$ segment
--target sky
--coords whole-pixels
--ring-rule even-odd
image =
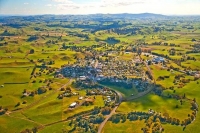
[[[28,15],[51,14],[92,14],[101,13],[105,14],[110,13],[110,14],[119,13],[153,13],[167,15],[200,15],[200,0],[0,0],[0,14],[9,15]]]

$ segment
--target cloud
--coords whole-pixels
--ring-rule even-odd
[[[58,3],[69,3],[67,4],[71,3],[69,4],[75,3],[73,1],[69,0],[51,0]]]
[[[125,6],[129,6],[138,4],[142,4],[146,2],[148,0],[101,0],[100,6],[103,7],[111,7],[109,6],[113,7],[117,7],[122,6],[120,7]]]
[[[76,3],[71,0],[51,0],[60,4],[57,4],[57,8],[61,10],[79,9],[81,8],[82,9],[86,9],[87,7],[87,9],[91,8],[89,9],[103,8],[114,7],[114,8],[130,6],[133,5],[142,4],[148,0],[130,0],[132,1],[128,0],[101,0],[97,2],[93,1],[91,2],[87,2],[87,1],[83,3]]]
[[[28,5],[30,3],[24,3],[24,5]]]
[[[52,4],[48,4],[44,6],[51,7],[52,7]]]
[[[73,9],[77,9],[81,7],[75,4],[58,4],[57,7],[58,9],[62,10]]]
[[[49,0],[57,3],[54,6],[56,7],[58,11],[56,12],[63,13],[81,14],[102,13],[142,13],[147,12],[165,14],[175,14],[173,13],[181,14],[185,13],[190,14],[188,13],[192,14],[192,12],[195,12],[195,14],[199,13],[200,11],[196,8],[191,9],[190,7],[198,7],[200,4],[199,0],[194,0],[193,4],[191,4],[191,0],[175,0],[177,1],[171,0],[89,0],[91,1],[84,0],[80,2],[80,0]],[[187,5],[192,5],[190,6]]]

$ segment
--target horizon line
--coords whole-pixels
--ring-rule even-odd
[[[138,13],[129,13],[125,12],[123,13],[98,13],[84,14],[1,14],[0,12],[0,16],[11,16],[9,17],[14,16],[36,16],[49,15],[53,15],[57,16],[61,15],[65,15],[68,16],[66,15],[80,16],[95,15],[99,15],[97,14],[104,15],[109,15],[124,14],[130,14],[134,15],[145,14],[152,14],[156,15],[171,16],[200,16],[200,14],[164,14],[152,13],[148,12]]]

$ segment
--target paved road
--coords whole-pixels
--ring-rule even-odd
[[[106,116],[106,118],[100,125],[98,129],[98,133],[101,133],[103,128],[108,120],[110,119],[115,112],[119,106],[120,104],[123,100],[124,99],[122,95],[119,91],[114,90],[118,96],[119,100],[118,98],[118,104],[119,105],[115,106],[115,109],[114,107],[110,114]],[[110,87],[104,86],[112,90],[114,89],[109,88]]]
[[[106,118],[100,125],[98,129],[98,133],[101,133],[103,128],[108,120],[110,119],[115,112],[118,107],[117,105],[111,112],[110,114],[106,116]]]
[[[118,103],[121,103],[124,99],[121,93],[121,92],[118,91],[109,87],[105,85],[99,84],[100,85],[110,89],[111,90],[116,91],[114,92],[118,95],[119,99]]]
[[[115,91],[117,94],[119,98],[119,105],[114,108],[108,116],[106,116],[106,118],[100,125],[98,129],[98,133],[101,133],[103,128],[108,120],[109,120],[109,117],[110,119],[115,112],[119,106],[123,99],[123,97],[121,93],[115,90]],[[152,86],[151,88],[144,92],[138,94],[138,95],[131,97],[125,100],[127,100],[127,101],[136,99],[141,97],[149,93],[153,90],[154,87]],[[153,77],[150,67],[147,65],[149,64],[147,64],[143,61],[142,60],[142,59],[139,55],[140,60],[144,63],[152,77],[155,85],[155,83],[156,83],[154,78]]]
[[[124,99],[121,93],[115,90],[115,91],[119,98],[119,103],[118,101],[119,105],[123,100]]]
[[[119,98],[119,105],[114,108],[108,116],[106,116],[106,118],[100,125],[98,129],[98,133],[101,133],[103,128],[108,120],[109,120],[109,117],[110,119],[115,112],[119,106],[120,104],[123,100],[124,99],[121,93],[117,91],[115,91],[117,94]],[[131,98],[125,99],[128,101],[136,99],[141,97],[151,92],[153,88],[152,86],[151,88],[144,92],[138,94],[138,95],[130,97]]]

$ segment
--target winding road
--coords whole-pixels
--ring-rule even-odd
[[[115,106],[115,109],[114,107],[110,114],[106,116],[105,120],[101,123],[98,129],[98,133],[101,133],[103,128],[108,120],[110,119],[117,109],[121,103],[124,99],[121,93],[115,90],[115,91],[119,98],[119,102],[117,106]],[[148,90],[138,94],[139,95],[133,96],[132,97],[125,99],[128,101],[140,98],[141,97],[148,94],[149,93],[153,90],[154,86],[153,86],[148,89]],[[147,64],[143,61],[142,60],[142,59],[139,55],[140,60],[144,63],[147,68],[153,79],[154,84],[155,86],[155,82],[156,83],[154,78],[153,77],[151,70],[148,65],[149,64]]]
[[[118,107],[117,105],[111,112],[110,114],[106,116],[106,118],[100,125],[98,129],[98,133],[101,133],[103,128],[108,120],[110,119],[115,112]]]
[[[116,111],[119,106],[124,99],[121,93],[117,91],[115,91],[117,94],[119,98],[119,102],[117,106],[115,106],[115,109],[114,107],[110,114],[106,116],[105,120],[101,123],[98,129],[98,133],[101,133],[103,128],[108,120],[109,120]],[[125,99],[128,101],[132,100],[137,99],[145,95],[146,95],[152,91],[153,87],[151,87],[151,88],[144,92],[138,94],[138,95],[130,97],[131,98]]]

